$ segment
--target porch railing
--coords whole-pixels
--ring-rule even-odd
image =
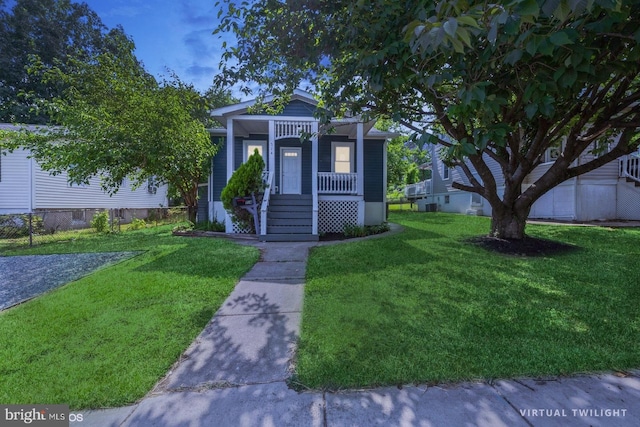
[[[344,173],[322,172],[318,172],[318,193],[325,194],[357,194],[357,173]]]
[[[410,184],[405,187],[405,197],[409,199],[413,199],[423,197],[432,194],[432,180],[430,179],[428,180],[422,181],[414,184]]]
[[[267,178],[265,181],[266,187],[263,198],[261,208],[260,226],[259,235],[267,235],[267,216],[270,199],[270,195],[272,191],[273,187],[274,177],[274,171],[264,171],[267,172]],[[258,233],[258,230],[255,231]]]
[[[620,176],[640,183],[640,154],[630,154],[620,159]]]

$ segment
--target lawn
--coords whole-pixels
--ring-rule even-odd
[[[487,234],[490,219],[450,214],[405,212],[392,214],[390,221],[402,224],[406,231],[394,236],[313,249],[308,264],[302,327],[295,381],[310,388],[335,389],[414,383],[432,383],[527,376],[556,375],[640,367],[640,230],[579,227],[528,225],[527,232],[532,236],[556,240],[580,246],[579,251],[546,257],[532,258],[499,255],[465,242],[470,237]]]
[[[19,306],[0,313],[0,402],[7,404],[27,403],[68,404],[73,409],[109,407],[129,404],[144,396],[166,372],[212,317],[238,280],[258,259],[258,249],[233,244],[225,240],[172,237],[169,226],[104,236],[90,235],[69,242],[43,245],[30,249],[3,253],[9,255],[115,251],[145,251],[138,256],[92,274]]]

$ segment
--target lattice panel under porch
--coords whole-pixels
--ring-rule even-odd
[[[626,182],[623,180],[618,184],[617,201],[617,219],[634,220],[640,220],[640,187],[635,187],[633,183]]]
[[[233,226],[232,228],[232,232],[238,234],[248,234],[252,233],[251,229],[250,228],[242,227],[238,224],[237,223],[232,221]]]
[[[324,201],[320,200],[318,206],[318,228],[319,232],[330,233],[339,233],[344,231],[344,225],[347,224],[354,225],[358,223],[358,201]]]

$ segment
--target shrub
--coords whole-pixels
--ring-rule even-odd
[[[223,190],[222,189],[221,198],[224,207],[231,216],[234,222],[241,227],[255,231],[253,217],[247,210],[233,206],[233,198],[254,195],[257,203],[261,203],[262,197],[258,194],[263,192],[265,187],[262,177],[265,164],[261,156],[256,149],[249,159],[236,170]]]
[[[135,230],[142,229],[146,228],[146,222],[142,219],[137,218],[133,218],[129,226],[129,230]]]
[[[379,225],[365,226],[361,226],[349,224],[345,224],[343,234],[348,238],[363,237],[383,233],[390,230],[388,223],[384,223]]]
[[[110,224],[108,211],[102,211],[94,216],[91,221],[91,227],[95,229],[99,233],[105,233],[109,231],[109,226]]]
[[[213,221],[203,221],[195,224],[194,229],[199,230],[205,231],[224,232],[226,228],[224,223],[221,222],[214,219]]]
[[[343,232],[346,237],[350,238],[359,237],[363,237],[367,235],[365,227],[362,226],[349,224],[345,224],[344,226],[344,230]]]

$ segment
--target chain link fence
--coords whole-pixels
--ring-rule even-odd
[[[101,232],[119,232],[174,223],[188,222],[188,213],[185,207],[166,208],[88,209],[48,210],[38,210],[31,213],[0,215],[0,251],[14,247],[23,246],[31,246],[43,243],[58,241],[71,240],[81,234],[87,234]],[[101,216],[103,220],[101,227],[96,218]]]

